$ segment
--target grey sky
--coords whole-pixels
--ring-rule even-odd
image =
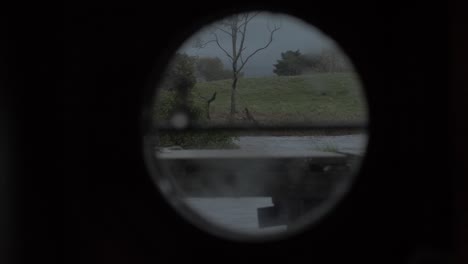
[[[273,41],[268,48],[259,52],[251,58],[243,70],[246,76],[264,76],[273,75],[273,65],[280,57],[282,52],[289,50],[295,50],[299,49],[302,53],[318,53],[324,48],[330,48],[335,47],[334,41],[329,38],[316,28],[291,16],[268,13],[262,13],[254,18],[249,24],[247,31],[245,43],[246,49],[244,54],[248,55],[258,48],[263,47],[269,41],[269,36],[268,25],[271,29],[275,24],[282,26],[279,30],[275,32]],[[181,51],[185,52],[191,55],[203,56],[218,57],[228,66],[228,58],[220,48],[214,43],[210,43],[203,49],[192,48],[196,36],[206,40],[214,39],[210,32],[213,27],[207,26],[189,40],[181,47]],[[223,47],[227,50],[232,48],[227,40],[229,36],[222,32],[218,31],[218,36]]]

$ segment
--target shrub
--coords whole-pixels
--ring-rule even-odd
[[[195,103],[192,97],[192,91],[195,84],[194,69],[194,62],[190,57],[185,54],[177,54],[174,60],[171,64],[160,87],[158,96],[152,113],[153,119],[153,128],[157,131],[157,127],[162,124],[167,124],[175,113],[179,111],[183,111],[188,114],[190,121],[199,124],[207,124],[206,111],[203,105]],[[186,148],[235,148],[234,139],[236,138],[225,132],[205,131],[207,132],[182,131],[161,132],[157,132],[156,147],[164,147],[176,145]],[[184,96],[187,99],[183,100]]]

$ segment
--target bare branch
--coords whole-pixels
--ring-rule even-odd
[[[241,61],[241,65],[244,64],[243,55],[243,51],[247,49],[247,47],[243,47],[239,54],[239,57]]]
[[[265,49],[272,43],[273,39],[274,32],[275,32],[281,28],[275,25],[275,28],[272,30],[270,30],[270,39],[268,43],[263,47],[256,50],[246,58],[246,59],[239,68],[238,71],[239,72],[241,71],[246,64],[250,58],[260,51]]]
[[[271,31],[276,31],[280,29],[281,28],[281,24],[280,26],[277,26],[275,23],[274,26],[273,30],[271,30],[270,25],[271,24],[267,24],[267,28],[271,34],[273,32]]]
[[[243,31],[239,29],[237,32],[240,33],[244,38],[245,32],[243,32]]]
[[[218,30],[222,31],[224,33],[229,34],[227,35],[232,36],[232,33],[220,27],[216,26],[213,27],[216,28]]]
[[[240,28],[244,26],[246,25],[244,24],[247,24],[255,17],[262,12],[259,12],[261,11],[253,13],[251,17],[249,17],[250,13],[245,14],[244,17],[244,22],[239,25],[238,27]]]
[[[196,43],[195,46],[198,49],[205,48],[208,44],[212,42],[216,42],[216,40],[210,40],[206,42],[201,42],[201,41]]]
[[[238,31],[241,35],[241,43],[239,49],[238,55],[237,57],[241,56],[243,51],[245,50],[244,45],[244,43],[246,35],[245,33],[247,24],[246,24],[244,28],[244,30],[240,30],[240,28]]]
[[[219,42],[219,38],[218,40],[217,34],[213,33],[214,37],[215,35],[215,40],[218,46],[231,60],[232,61],[234,60],[232,56],[223,48]]]
[[[243,29],[239,29],[239,31],[241,34],[241,41],[237,55],[234,59],[234,61],[236,64],[239,58],[242,54],[245,49],[244,47],[246,32],[249,19],[248,14],[244,16],[244,18]],[[241,59],[241,64],[243,60],[244,59]],[[252,19],[253,17],[249,18]]]

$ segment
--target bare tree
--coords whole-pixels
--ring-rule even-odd
[[[225,55],[229,58],[232,68],[231,102],[230,113],[230,119],[233,120],[234,116],[237,112],[237,83],[242,70],[249,60],[257,53],[267,48],[272,43],[274,34],[281,27],[275,24],[273,28],[267,27],[269,34],[269,39],[265,45],[252,51],[249,55],[243,54],[247,48],[245,41],[249,22],[261,12],[256,12],[254,13],[245,13],[234,15],[220,22],[213,26],[213,32],[211,33],[214,38],[204,43],[198,38],[196,46],[203,48],[209,43],[216,43],[217,47],[223,51]],[[227,48],[222,45],[218,34],[226,34],[230,40],[230,48]]]

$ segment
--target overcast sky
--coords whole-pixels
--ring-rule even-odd
[[[279,30],[275,32],[273,41],[268,48],[259,52],[251,58],[243,70],[246,76],[264,76],[273,75],[273,65],[280,57],[282,52],[289,50],[295,50],[299,49],[302,53],[318,53],[324,48],[331,47],[335,47],[334,41],[329,38],[316,28],[293,17],[284,15],[277,15],[269,13],[262,13],[251,20],[248,26],[245,43],[246,48],[244,58],[258,48],[265,46],[268,42],[269,38],[269,34],[268,27],[273,28],[275,24],[282,26]],[[193,47],[194,40],[197,36],[204,40],[209,40],[214,38],[209,32],[213,27],[207,26],[183,45],[180,50],[191,55],[217,57],[223,60],[227,69],[228,63],[228,59],[224,52],[214,43],[210,43],[204,48],[198,49]],[[228,50],[232,49],[227,34],[217,31],[217,34],[223,47]]]

